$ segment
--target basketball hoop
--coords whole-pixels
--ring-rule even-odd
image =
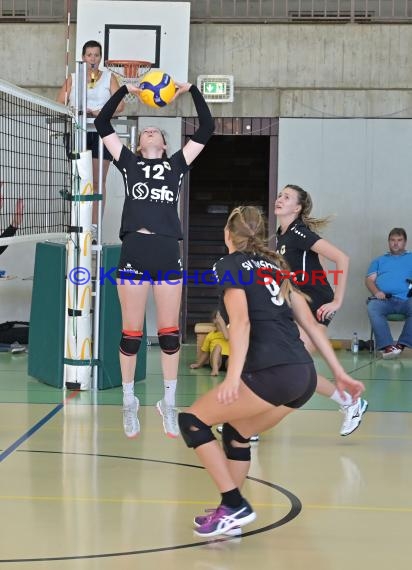
[[[140,78],[144,76],[152,67],[152,63],[147,61],[131,60],[107,60],[104,65],[113,73],[114,73],[118,80],[120,85],[131,83],[137,86],[140,82]],[[137,100],[132,94],[128,93],[125,98],[129,102],[134,102]]]

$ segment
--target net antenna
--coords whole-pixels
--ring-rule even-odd
[[[105,65],[118,79],[120,86],[130,83],[138,86],[142,78],[151,68],[153,64],[151,62],[139,60],[106,60]],[[129,102],[136,102],[136,97],[130,93],[126,95],[125,100]]]

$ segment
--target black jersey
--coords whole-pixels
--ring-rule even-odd
[[[120,240],[128,232],[134,232],[143,227],[150,231],[162,235],[182,239],[182,231],[177,209],[178,202],[183,176],[189,169],[181,149],[169,158],[153,159],[144,158],[131,152],[127,147],[123,146],[118,161],[114,160],[113,162],[123,176],[125,188],[125,200],[123,208],[120,232]]]
[[[251,372],[277,365],[295,363],[310,363],[312,360],[299,336],[299,331],[293,319],[293,314],[291,309],[279,293],[279,287],[275,279],[276,271],[280,271],[273,263],[258,255],[236,252],[218,260],[214,268],[220,286],[223,290],[223,302],[225,290],[232,288],[242,288],[246,294],[250,324],[250,330],[249,347],[245,364],[244,371]],[[222,310],[222,317],[228,322],[227,312]],[[266,283],[268,276],[273,275],[273,279],[270,283]]]
[[[309,296],[311,300],[310,308],[314,313],[323,304],[331,302],[334,298],[334,293],[329,283],[326,278],[322,281],[319,277],[324,270],[320,262],[318,254],[310,249],[321,237],[306,226],[300,218],[291,223],[284,234],[281,234],[280,227],[277,232],[277,252],[284,256],[292,272],[296,272],[296,283],[301,291]]]

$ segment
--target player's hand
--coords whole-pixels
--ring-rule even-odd
[[[190,83],[184,83],[176,82],[175,80],[176,91],[174,96],[172,100],[173,101],[179,96],[184,93],[188,92],[192,84]]]
[[[345,390],[351,394],[353,401],[356,401],[362,394],[365,390],[365,387],[363,383],[359,381],[354,379],[345,372],[343,371],[335,376],[336,387],[340,395],[344,397],[344,392]]]
[[[336,311],[340,308],[340,304],[336,301],[332,301],[332,302],[322,305],[316,312],[317,317],[320,322],[322,322],[326,320],[330,320],[335,315]]]
[[[130,83],[127,83],[126,85],[128,92],[138,97],[139,97],[143,90],[138,86],[134,84]]]
[[[237,400],[239,396],[240,378],[234,379],[226,376],[225,380],[219,385],[217,393],[217,398],[218,402],[226,405],[232,403]]]

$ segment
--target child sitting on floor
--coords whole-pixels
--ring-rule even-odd
[[[227,369],[227,365],[229,354],[228,329],[218,310],[213,313],[212,321],[215,327],[215,330],[207,334],[201,347],[201,352],[197,361],[189,366],[192,369],[196,369],[201,367],[209,362],[212,369],[211,376],[217,376],[220,370]]]

